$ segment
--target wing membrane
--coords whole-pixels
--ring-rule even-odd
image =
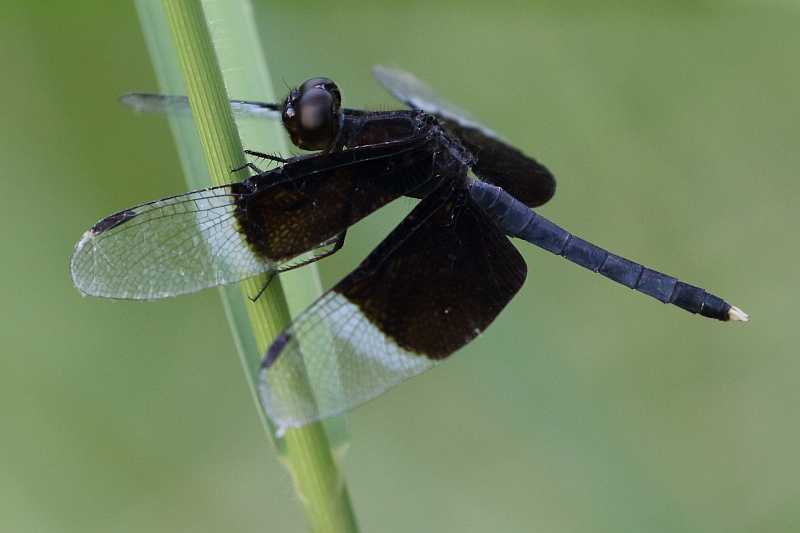
[[[481,131],[484,135],[501,140],[501,136],[474,118],[466,111],[442,98],[434,92],[432,88],[412,74],[403,70],[377,65],[373,67],[373,75],[384,87],[392,95],[412,108],[424,111],[460,125]]]
[[[75,248],[71,261],[73,283],[83,293],[95,296],[126,299],[153,299],[174,296],[241,280],[264,272],[287,269],[316,260],[335,251],[334,237],[368,214],[430,179],[433,158],[425,148],[426,139],[422,137],[413,140],[365,147],[347,151],[294,159],[282,167],[253,177],[241,183],[201,190],[136,206],[105,218],[85,233]]]
[[[169,95],[154,93],[128,93],[118,98],[121,103],[139,112],[156,113],[169,113],[190,115],[191,111],[188,98],[182,95]],[[250,118],[274,120],[281,120],[281,104],[247,100],[230,100],[231,110],[236,118]],[[363,114],[361,110],[343,109],[345,116],[359,116]]]
[[[84,294],[103,297],[129,299],[153,299],[174,296],[244,279],[277,268],[276,264],[256,255],[244,240],[234,214],[239,194],[234,193],[231,186],[222,186],[193,192],[139,205],[103,219],[85,233],[75,248],[71,260],[71,272],[74,284]]]
[[[445,121],[444,126],[448,131],[458,137],[466,147],[475,157],[476,161],[472,170],[484,180],[502,188],[530,207],[537,207],[549,201],[555,193],[556,187],[555,177],[546,167],[509,144],[491,136],[485,135],[482,130],[472,128],[450,121]]]
[[[460,139],[476,158],[473,171],[484,180],[499,186],[530,207],[542,205],[554,196],[556,185],[555,177],[545,166],[515,148],[495,132],[472,117],[465,111],[441,98],[426,84],[409,72],[377,65],[373,69],[374,76],[392,95],[412,108],[421,110],[436,116],[448,132]]]
[[[463,346],[488,327],[521,286],[526,274],[525,264],[517,251],[495,225],[459,191],[447,190],[428,195],[360,266],[299,316],[271,347],[262,366],[261,394],[267,413],[282,427],[295,427],[345,411],[378,395],[404,380],[424,371]]]

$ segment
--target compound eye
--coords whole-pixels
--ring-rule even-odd
[[[329,129],[329,123],[333,118],[333,100],[330,94],[323,90],[317,89],[313,89],[303,94],[297,106],[300,126],[304,130],[310,132]]]
[[[282,117],[284,125],[289,133],[293,143],[300,148],[308,150],[322,150],[331,147],[336,140],[341,119],[340,103],[341,99],[338,88],[334,82],[326,78],[311,78],[296,89],[291,91],[285,102]]]

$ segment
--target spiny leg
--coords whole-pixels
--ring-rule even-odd
[[[252,170],[257,174],[259,174],[263,173],[263,170],[258,167],[253,163],[252,162],[248,162],[244,164],[231,170],[231,173],[235,173],[242,170],[246,168],[250,168]]]
[[[345,230],[335,236],[329,241],[326,244],[333,242],[334,245],[332,249],[326,251],[319,255],[300,262],[296,264],[292,264],[281,268],[280,272],[284,272],[305,266],[311,263],[318,261],[335,253],[341,249],[345,240],[347,230]]]
[[[289,160],[275,155],[273,155],[257,151],[245,149],[243,152],[248,155],[279,163],[284,164]]]
[[[319,255],[292,265],[280,268],[280,272],[284,272],[298,268],[320,260],[331,255],[332,255],[342,248],[346,235],[346,230],[345,230],[335,236],[332,240],[334,244],[333,248]],[[268,277],[265,283],[254,297],[248,297],[252,302],[256,302],[263,294],[279,271],[273,271],[268,274]]]
[[[284,164],[289,160],[275,155],[272,155],[252,150],[243,150],[244,154],[279,163]],[[263,170],[251,162],[247,162],[242,165],[231,170],[232,173],[240,171],[246,168],[253,170],[256,174],[260,174],[264,172]]]
[[[271,271],[266,275],[268,276],[263,286],[259,290],[257,294],[253,297],[248,297],[249,300],[254,303],[260,298],[267,289],[277,274],[277,271]]]

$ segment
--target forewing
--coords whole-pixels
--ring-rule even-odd
[[[201,190],[136,206],[105,218],[85,233],[74,250],[71,262],[72,281],[81,292],[95,296],[126,299],[153,299],[174,296],[233,282],[271,270],[282,270],[323,257],[333,249],[335,236],[368,214],[429,180],[432,172],[433,156],[426,148],[426,138],[417,139],[295,159],[282,167],[253,177],[241,183]]]
[[[234,282],[276,268],[276,264],[256,254],[247,243],[234,215],[240,194],[234,193],[231,186],[221,186],[197,191],[140,205],[106,217],[86,232],[75,247],[71,260],[71,273],[74,284],[84,294],[103,297],[129,299],[153,299],[174,296],[222,284]]]
[[[500,140],[499,135],[472,117],[469,113],[457,106],[445,100],[435,93],[432,88],[409,72],[376,64],[373,68],[373,74],[389,93],[412,108],[424,111],[463,126],[479,130],[484,134]]]
[[[191,113],[188,97],[181,95],[168,95],[153,93],[128,93],[118,98],[121,103],[139,112],[185,114]],[[230,100],[231,110],[236,118],[252,118],[274,120],[281,120],[281,104],[247,100]],[[359,116],[363,114],[361,110],[343,109],[345,116]]]
[[[249,242],[262,255],[282,262],[330,241],[336,235],[379,208],[429,182],[433,173],[434,154],[426,137],[421,136],[413,139],[367,146],[299,159],[287,164],[273,172],[254,177],[251,184],[255,191],[242,204],[240,213]]]
[[[472,166],[473,171],[481,178],[502,188],[527,205],[533,207],[544,204],[554,195],[556,186],[555,178],[545,166],[512,146],[495,132],[472,117],[465,111],[441,98],[426,84],[410,73],[382,66],[374,66],[373,71],[376,78],[391,94],[411,107],[435,115],[449,133],[459,138],[477,160]]]
[[[268,414],[280,427],[295,427],[345,411],[378,395],[395,385],[429,368],[466,344],[488,327],[522,285],[526,274],[525,263],[506,237],[461,191],[439,190],[423,200],[359,267],[302,313],[270,348],[262,366],[261,396]]]

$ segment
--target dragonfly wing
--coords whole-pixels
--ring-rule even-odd
[[[281,427],[296,427],[340,413],[371,399],[403,381],[428,369],[466,344],[487,328],[523,284],[526,274],[526,265],[510,241],[481,210],[459,192],[444,188],[426,197],[360,266],[295,319],[271,346],[262,365],[261,396],[268,414]]]

